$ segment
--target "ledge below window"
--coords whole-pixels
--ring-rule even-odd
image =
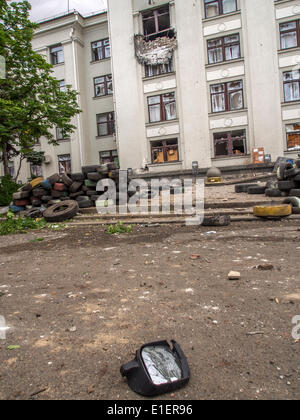
[[[251,158],[251,155],[249,154],[245,155],[231,156],[228,157],[226,156],[218,157],[213,157],[212,160],[213,161],[230,160],[235,159],[240,159]]]
[[[156,164],[147,164],[148,167],[151,168],[169,167],[171,166],[182,165],[182,161],[179,161],[175,162],[168,162]]]

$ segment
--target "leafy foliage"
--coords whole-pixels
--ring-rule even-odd
[[[67,84],[65,92],[60,90],[59,83],[52,75],[52,65],[46,62],[43,56],[33,51],[31,42],[38,25],[29,20],[30,3],[26,1],[18,2],[8,2],[0,0],[0,53],[6,60],[6,79],[0,79],[0,150],[7,171],[7,162],[11,157],[32,152],[39,138],[45,137],[49,144],[57,145],[57,141],[50,130],[56,127],[60,128],[66,136],[71,134],[75,128],[71,123],[71,119],[80,112],[77,100],[78,93]]]
[[[119,221],[116,225],[111,225],[107,228],[106,233],[111,234],[119,234],[128,233],[132,233],[132,225],[126,226],[122,223],[124,222]]]
[[[12,196],[20,187],[20,185],[16,184],[11,178],[10,176],[5,176],[0,178],[0,206],[6,206],[10,204],[12,200]]]
[[[0,223],[0,236],[11,234],[20,233],[27,233],[28,230],[40,229],[44,227],[46,223],[45,219],[39,219],[33,220],[35,219],[27,218],[15,217],[13,213],[8,212],[7,217],[5,221]]]

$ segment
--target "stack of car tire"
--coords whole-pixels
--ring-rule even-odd
[[[269,181],[264,185],[252,184],[239,184],[235,186],[235,192],[240,193],[245,192],[249,194],[264,194],[268,197],[285,197],[283,204],[287,205],[291,205],[294,213],[300,214],[300,160],[297,160],[294,164],[286,162],[280,164],[277,170],[277,180]]]
[[[97,200],[102,193],[96,191],[96,187],[99,180],[107,178],[112,178],[118,185],[119,175],[119,171],[115,163],[111,163],[103,165],[82,167],[82,173],[66,174],[55,174],[45,179],[41,178],[37,178],[20,188],[18,192],[13,195],[13,202],[9,208],[16,213],[26,211],[29,216],[37,216],[39,212],[44,213],[46,209],[56,206],[58,215],[60,208],[60,204],[64,204],[64,207],[67,208],[67,202],[72,201],[76,203],[75,207],[80,208],[85,208],[94,207]]]

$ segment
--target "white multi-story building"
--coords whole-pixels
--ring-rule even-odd
[[[80,106],[83,111],[74,121],[77,129],[70,139],[61,139],[58,131],[59,147],[48,146],[41,138],[40,148],[46,152],[47,159],[42,169],[45,176],[60,170],[79,171],[81,166],[114,160],[119,160],[121,169],[130,168],[150,173],[177,172],[191,169],[193,161],[197,161],[200,168],[249,165],[253,162],[252,149],[260,148],[275,161],[278,156],[297,157],[300,149],[300,4],[298,0],[108,0],[108,12],[84,18],[76,12],[42,22],[34,38],[33,47],[54,64],[54,75],[62,83],[70,84],[80,92]],[[28,167],[21,177],[30,176]]]

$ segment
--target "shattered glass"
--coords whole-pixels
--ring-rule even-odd
[[[178,380],[182,379],[182,373],[181,368],[172,351],[169,347],[165,346],[154,346],[152,347],[145,347],[142,351],[142,356],[144,363],[152,381],[156,385],[161,385],[167,383],[174,382]]]

